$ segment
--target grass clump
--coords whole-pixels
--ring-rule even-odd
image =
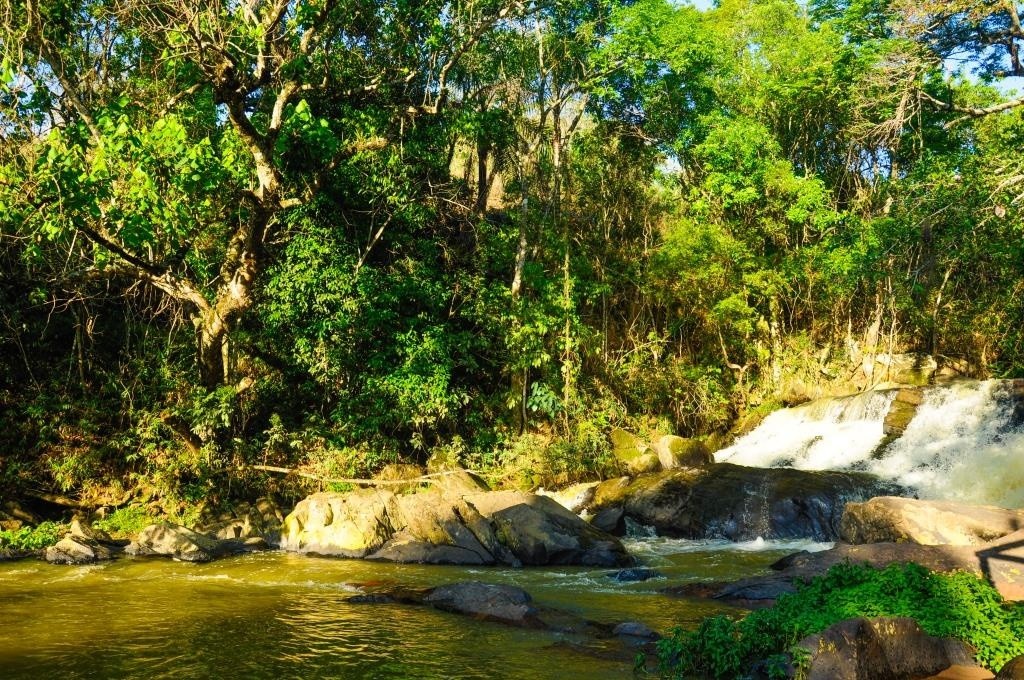
[[[791,653],[798,662],[805,654],[793,649],[801,639],[849,618],[890,616],[914,618],[929,635],[959,639],[975,647],[979,664],[996,671],[1017,655],[1024,654],[1024,606],[1004,602],[996,588],[969,572],[933,573],[916,564],[894,564],[880,570],[864,565],[839,564],[794,593],[781,596],[772,608],[756,611],[737,621],[722,615],[706,619],[695,632],[678,629],[659,643],[658,653],[662,674],[669,677],[743,678],[755,665],[761,665],[771,677],[785,677],[785,665]]]

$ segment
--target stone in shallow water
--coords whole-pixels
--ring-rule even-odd
[[[664,577],[662,573],[654,569],[644,568],[632,568],[608,573],[607,576],[619,582],[640,582],[655,578]]]
[[[79,565],[92,563],[102,560],[108,560],[112,558],[111,550],[107,547],[93,541],[70,535],[65,537],[57,543],[47,548],[44,555],[47,562],[54,564]]]
[[[650,640],[660,639],[661,636],[644,624],[636,621],[629,621],[618,624],[612,631],[613,635],[620,636],[625,636]]]
[[[481,582],[470,581],[439,586],[426,595],[424,602],[442,610],[476,617],[522,627],[535,628],[545,627],[538,617],[538,611],[532,604],[532,598],[526,591],[512,586],[487,584]]]

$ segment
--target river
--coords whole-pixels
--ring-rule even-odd
[[[665,586],[699,580],[727,580],[763,572],[771,562],[809,544],[800,542],[735,544],[646,538],[627,541],[631,552],[666,576],[644,582],[619,584],[607,576],[608,569],[570,568],[505,569],[403,565],[302,556],[283,552],[257,553],[199,565],[152,559],[126,559],[84,567],[56,566],[33,560],[0,563],[0,678],[405,678],[629,678],[630,663],[600,658],[600,642],[576,640],[552,632],[517,629],[414,606],[347,603],[349,596],[391,584],[426,587],[462,580],[512,584],[526,589],[539,605],[562,609],[605,624],[635,619],[664,632],[676,624],[691,628],[706,616],[730,609],[709,601],[674,599],[657,592]],[[583,653],[572,644],[584,644],[597,654]]]

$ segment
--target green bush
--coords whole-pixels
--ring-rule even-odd
[[[147,526],[158,521],[146,509],[138,506],[127,506],[116,510],[107,517],[94,522],[92,526],[107,533],[116,538],[134,536]]]
[[[914,618],[929,635],[960,639],[977,648],[977,662],[995,671],[1015,656],[1024,654],[1024,606],[1005,603],[995,588],[971,573],[937,574],[915,564],[891,565],[883,569],[841,563],[794,594],[782,595],[772,608],[757,611],[736,622],[724,616],[710,617],[695,631],[674,630],[671,636],[659,642],[658,652],[662,675],[673,677],[696,677],[733,678],[742,677],[753,665],[766,660],[768,668],[778,668],[779,655],[792,650],[798,641],[847,618],[891,616]]]
[[[15,530],[6,530],[0,531],[0,548],[15,550],[37,550],[45,548],[58,542],[67,529],[67,525],[51,522],[43,522],[34,527],[25,527]]]

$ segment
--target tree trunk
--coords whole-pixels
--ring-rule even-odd
[[[197,329],[197,358],[200,385],[205,388],[211,390],[228,383],[230,377],[229,362],[229,349],[227,329],[223,321],[217,317],[215,312],[211,311],[199,316],[194,319]]]
[[[488,171],[489,147],[485,142],[479,142],[477,146],[477,197],[475,207],[476,214],[481,216],[486,213],[490,189],[490,177]]]

